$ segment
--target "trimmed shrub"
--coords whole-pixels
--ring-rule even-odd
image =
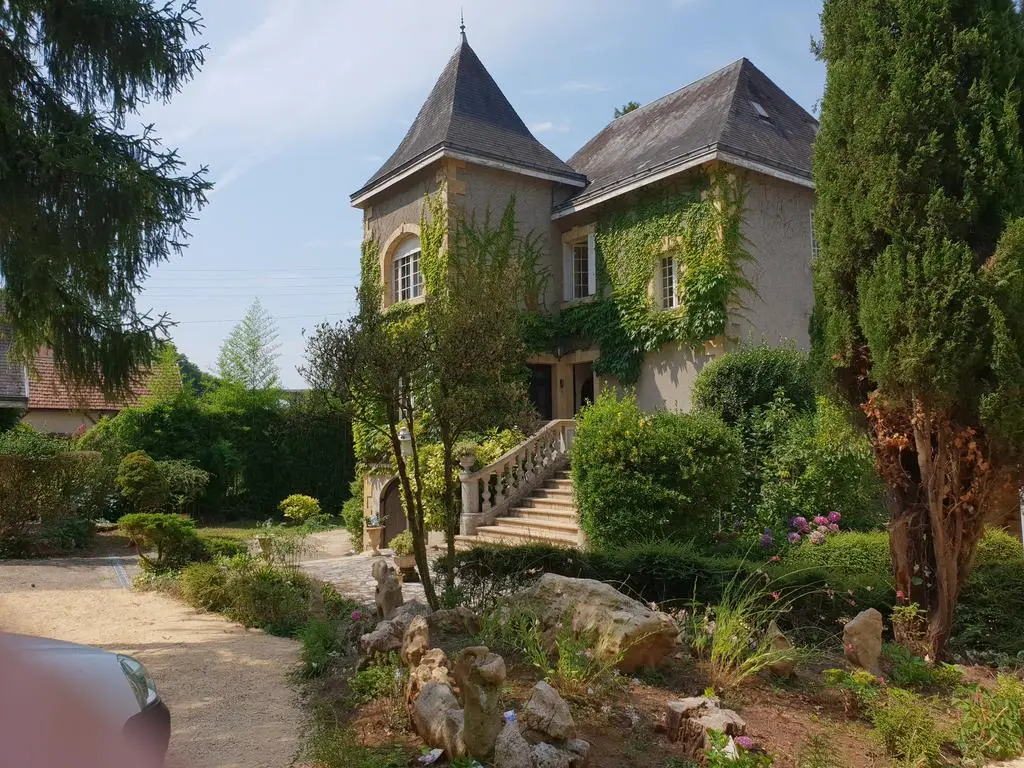
[[[166,482],[171,503],[177,513],[185,513],[194,507],[204,495],[211,478],[210,473],[195,466],[188,461],[176,459],[157,461],[156,466]]]
[[[279,509],[285,518],[298,523],[303,523],[312,520],[321,516],[321,508],[317,499],[301,494],[291,494],[279,503]]]
[[[572,451],[572,474],[581,527],[596,547],[612,547],[646,538],[686,539],[695,537],[706,539],[719,527],[720,516],[738,485],[739,440],[720,420],[713,416],[664,413],[644,414],[632,396],[619,400],[613,395],[604,395],[581,412]]]
[[[969,575],[961,591],[954,619],[952,647],[957,651],[974,655],[980,651],[1014,658],[1021,651],[1024,634],[1024,564],[1017,562],[977,565]]]
[[[193,561],[206,559],[208,554],[196,530],[194,520],[177,515],[161,513],[131,513],[120,518],[117,525],[130,539],[139,553],[141,566],[156,571],[176,570]]]
[[[46,458],[67,452],[70,447],[70,442],[67,438],[45,434],[37,431],[29,425],[24,423],[20,423],[8,430],[0,433],[0,455],[13,455],[31,458]]]
[[[740,348],[706,365],[695,379],[692,397],[695,409],[706,411],[716,415],[728,424],[735,424],[745,415],[770,404],[780,392],[798,411],[811,412],[815,406],[814,387],[807,354],[792,347],[771,348],[767,346]]]
[[[162,508],[168,503],[169,493],[167,482],[156,463],[145,451],[136,451],[127,455],[119,464],[116,479],[117,486],[124,497],[137,512],[153,512]]]
[[[177,581],[181,598],[194,607],[203,610],[218,612],[226,610],[232,601],[228,588],[228,571],[217,563],[195,563],[183,569]]]
[[[1010,535],[1004,531],[988,527],[979,543],[974,562],[975,567],[998,564],[1019,563],[1024,565],[1024,548],[1020,538]]]
[[[815,545],[806,540],[785,550],[783,560],[786,566],[794,571],[803,568],[826,568],[846,574],[872,574],[883,580],[891,581],[891,562],[888,533],[884,532],[842,532],[826,537],[823,543]]]
[[[313,591],[313,583],[309,577],[295,570],[275,568],[242,558],[243,565],[230,568],[228,586],[231,603],[225,611],[230,618],[248,627],[258,627],[269,633],[282,636],[291,636],[309,620]]]
[[[243,555],[249,553],[249,548],[246,542],[233,538],[217,536],[201,536],[202,545],[209,557],[214,558],[224,557],[229,558],[239,555]]]

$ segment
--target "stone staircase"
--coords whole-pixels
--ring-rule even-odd
[[[521,544],[528,543],[545,543],[571,547],[579,546],[580,535],[573,495],[572,481],[567,468],[557,472],[509,509],[506,515],[495,517],[493,524],[478,526],[475,536],[457,536],[458,547],[465,549],[481,543]]]

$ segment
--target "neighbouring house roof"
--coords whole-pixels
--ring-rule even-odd
[[[7,357],[11,346],[10,339],[0,333],[0,408],[24,408],[28,401],[28,383],[25,366],[14,362]]]
[[[570,212],[595,203],[610,196],[680,170],[693,163],[715,159],[773,172],[798,183],[812,184],[811,163],[813,143],[819,123],[745,57],[677,91],[614,120],[567,161],[575,170],[588,178],[588,186],[555,210]]]
[[[109,399],[97,388],[78,388],[70,387],[61,380],[54,362],[51,350],[45,349],[37,353],[33,366],[28,372],[28,410],[67,410],[118,411],[136,404],[141,397],[149,394],[148,388],[143,384],[135,385],[131,394],[126,397],[118,399]]]
[[[582,187],[586,180],[538,141],[531,133],[468,43],[465,34],[396,151],[351,199],[356,204],[421,165],[445,154],[477,161],[490,161],[525,172]]]

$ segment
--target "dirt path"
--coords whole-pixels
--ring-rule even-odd
[[[297,660],[298,643],[246,630],[218,616],[198,613],[177,601],[154,593],[137,593],[124,588],[122,577],[109,559],[89,559],[0,563],[0,629],[94,645],[135,655],[148,667],[172,713],[172,735],[166,768],[287,768],[298,750],[303,714],[288,675]]]

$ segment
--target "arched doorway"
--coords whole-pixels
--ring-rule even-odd
[[[384,545],[386,548],[394,537],[408,528],[408,522],[403,510],[400,492],[399,480],[396,478],[388,484],[381,495],[380,514],[385,520]]]

